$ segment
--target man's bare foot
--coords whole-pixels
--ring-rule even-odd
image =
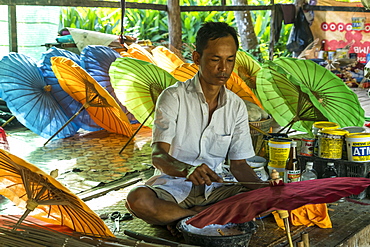
[[[167,225],[167,228],[174,237],[179,238],[183,237],[182,233],[177,229],[177,223],[181,220],[177,221],[174,223]]]

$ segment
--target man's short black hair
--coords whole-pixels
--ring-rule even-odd
[[[230,35],[234,38],[236,45],[237,48],[239,48],[239,44],[237,31],[226,23],[224,22],[207,22],[202,25],[202,27],[198,30],[196,38],[196,51],[200,54],[202,55],[204,49],[206,49],[209,40],[214,40],[222,37],[226,37]]]

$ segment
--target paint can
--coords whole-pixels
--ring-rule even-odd
[[[363,127],[353,126],[347,126],[349,127],[344,127],[340,129],[347,130],[350,134],[353,133],[365,133],[366,131],[367,130]]]
[[[307,156],[313,156],[314,154],[314,150],[315,138],[302,138],[301,141],[301,148],[300,155]]]
[[[289,139],[277,138],[273,138],[271,139],[270,139],[268,144],[269,146],[269,161],[268,166],[275,168],[285,168],[287,159],[289,158],[290,147],[291,145],[291,140]]]
[[[322,158],[333,159],[340,159],[342,158],[343,148],[344,138],[346,134],[349,134],[349,132],[345,130],[339,129],[325,129],[321,131],[320,132],[318,140],[318,156]]]
[[[247,162],[255,172],[258,177],[263,181],[267,181],[269,177],[265,169],[265,165],[266,165],[267,161],[266,159],[260,156],[254,156],[250,158],[247,158],[246,160]]]
[[[339,125],[337,123],[326,121],[318,121],[313,124],[313,128],[312,129],[315,140],[314,143],[314,156],[318,156],[318,150],[319,144],[318,142],[319,132],[324,129],[335,129],[339,128]]]
[[[370,133],[355,133],[351,134],[348,134],[345,139],[346,140],[347,152],[348,161],[359,162],[366,162],[370,161]]]

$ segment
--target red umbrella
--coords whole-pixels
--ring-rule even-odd
[[[307,204],[329,203],[334,202],[343,197],[361,193],[366,187],[370,186],[370,179],[359,177],[337,177],[335,178],[329,178],[310,180],[285,184],[285,186],[266,187],[242,193],[223,200],[213,205],[186,221],[186,223],[201,228],[211,224],[217,224],[224,225],[228,223],[242,223],[250,221],[255,217],[267,211],[282,210],[292,210]]]

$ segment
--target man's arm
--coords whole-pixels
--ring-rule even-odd
[[[251,189],[255,189],[269,186],[269,185],[268,181],[267,183],[263,181],[259,178],[251,167],[247,164],[246,160],[242,159],[244,160],[231,160],[230,165],[230,171],[239,182],[254,182],[257,184],[247,184],[244,186]]]
[[[180,161],[169,155],[170,144],[162,142],[157,142],[152,145],[152,161],[154,166],[162,172],[168,175],[178,177],[184,177],[196,185],[206,184],[209,185],[213,182],[222,182],[223,180],[204,163],[198,166],[193,166]]]

